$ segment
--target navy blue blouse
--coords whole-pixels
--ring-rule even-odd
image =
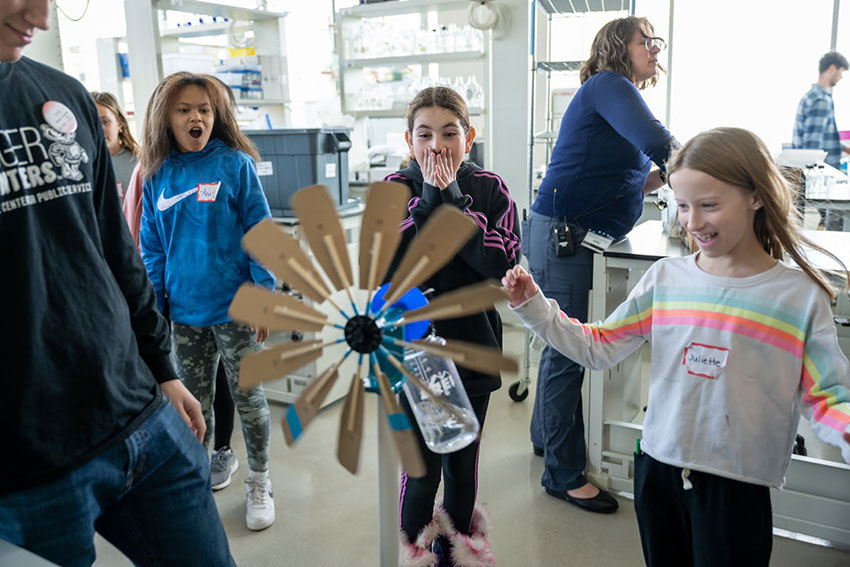
[[[654,116],[633,83],[619,73],[602,71],[589,78],[576,93],[562,120],[559,136],[553,149],[552,159],[531,210],[546,216],[563,218],[580,226],[620,238],[630,231],[642,212],[644,195],[643,189],[653,161],[663,170],[671,148],[677,143],[670,133]]]

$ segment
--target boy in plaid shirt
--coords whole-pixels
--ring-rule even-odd
[[[841,80],[843,72],[850,67],[846,58],[837,52],[828,52],[819,61],[819,79],[804,96],[798,105],[792,141],[792,148],[821,149],[827,151],[826,163],[840,170],[840,163],[842,148],[835,120],[832,93],[832,88]],[[841,230],[841,218],[836,215],[824,215],[825,211],[821,210],[821,217],[827,230]]]

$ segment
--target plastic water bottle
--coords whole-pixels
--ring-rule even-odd
[[[404,381],[402,387],[421,431],[426,444],[430,450],[436,453],[451,453],[466,447],[478,437],[480,427],[458,373],[456,366],[452,360],[416,349],[405,349],[405,364],[433,394],[441,399],[452,410],[447,410],[408,380]],[[436,344],[444,345],[445,341],[441,338],[431,335],[424,340]]]

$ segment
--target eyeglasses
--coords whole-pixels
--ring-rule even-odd
[[[666,44],[665,40],[659,37],[645,37],[641,43],[645,46],[647,50],[651,51],[655,48],[658,48],[659,50],[663,50],[666,48]]]

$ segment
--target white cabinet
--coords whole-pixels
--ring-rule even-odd
[[[339,64],[339,83],[342,111],[355,116],[384,117],[402,117],[409,102],[418,91],[428,86],[444,85],[453,87],[464,96],[473,116],[482,116],[488,107],[489,90],[490,34],[470,27],[466,21],[467,0],[409,0],[404,2],[388,2],[360,5],[339,10],[335,15]]]
[[[254,34],[251,43],[262,66],[263,98],[237,100],[239,106],[262,108],[262,112],[269,114],[271,123],[277,128],[287,124],[286,106],[289,100],[285,26],[285,13],[241,8],[197,0],[125,0],[125,8],[131,77],[137,115],[141,116],[151,93],[163,76],[163,61],[173,57],[182,40],[197,41],[201,38],[220,38],[210,44],[227,47],[229,39],[235,32]],[[160,10],[183,12],[205,16],[205,23],[195,21],[193,26],[167,29],[160,29]]]

